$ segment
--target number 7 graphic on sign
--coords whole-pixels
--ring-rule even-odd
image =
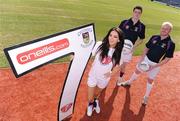
[[[96,41],[95,36],[94,28],[94,24],[89,24],[84,26],[83,26],[63,32],[52,35],[25,43],[4,49],[4,51],[12,69],[16,77],[19,77],[37,68],[55,60],[68,54],[73,53],[74,57],[70,64],[68,73],[65,80],[58,107],[58,119],[59,121],[69,116],[73,113],[74,105],[78,88],[83,74],[89,59],[91,55],[91,53]]]
[[[69,73],[68,73],[61,97],[59,105],[59,108],[58,115],[59,113],[58,120],[61,120],[68,116],[72,114],[75,100],[76,95],[78,87],[86,66],[91,54],[91,52],[94,46],[95,42],[95,38],[94,33],[92,28],[88,28],[78,32],[78,36],[82,39],[83,43],[79,44],[77,43],[79,42],[75,42],[76,46],[75,45],[71,48],[74,48],[74,58],[71,64],[70,65]],[[80,40],[79,38],[78,40]],[[94,38],[94,42],[93,40]]]

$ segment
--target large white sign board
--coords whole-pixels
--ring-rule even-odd
[[[61,95],[58,108],[58,120],[62,120],[72,114],[74,109],[74,105],[78,88],[83,74],[86,66],[91,55],[91,53],[96,41],[95,36],[94,28],[94,24],[90,24],[76,28],[63,32],[52,35],[35,40],[11,47],[7,48],[4,49],[5,54],[16,77],[19,77],[41,66],[66,55],[71,54],[69,53],[74,54],[74,57],[70,64],[68,74],[66,75],[66,79],[64,85]]]

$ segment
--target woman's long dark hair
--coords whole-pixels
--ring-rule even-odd
[[[113,28],[112,27],[104,38],[101,45],[99,46],[98,51],[99,53],[100,51],[100,57],[101,61],[106,57],[108,56],[109,46],[110,48],[109,39],[108,41],[109,36],[112,31],[116,31],[118,34],[119,40],[121,41],[117,42],[117,43],[115,47],[115,50],[112,57],[113,66],[117,65],[118,64],[119,64],[121,56],[122,49],[124,44],[124,38],[122,30],[118,28],[114,27]]]

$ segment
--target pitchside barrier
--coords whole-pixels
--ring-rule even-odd
[[[57,117],[59,121],[64,119],[73,114],[76,97],[78,88],[84,72],[91,55],[91,53],[96,42],[94,26],[94,24],[89,24],[59,33],[54,34],[46,37],[41,38],[28,42],[17,45],[10,47],[4,49],[5,54],[14,73],[16,77],[17,78],[30,72],[40,67],[57,59],[65,56],[69,54],[73,54],[75,56],[74,57],[70,64],[68,72],[66,76],[64,84],[60,98],[58,108],[58,117]]]

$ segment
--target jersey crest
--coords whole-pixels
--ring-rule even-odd
[[[109,55],[108,57],[104,57],[101,63],[106,65],[112,62],[112,59]]]

